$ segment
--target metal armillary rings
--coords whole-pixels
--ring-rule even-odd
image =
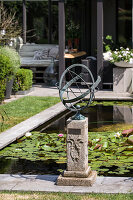
[[[84,116],[80,114],[80,111],[90,105],[94,97],[95,88],[97,87],[101,80],[101,78],[99,75],[95,83],[94,78],[90,70],[85,65],[81,64],[74,64],[70,66],[63,72],[63,73],[60,80],[58,90],[59,88],[59,95],[61,100],[65,107],[71,111],[75,111],[76,113],[77,114],[73,116],[72,119],[77,120],[81,120],[85,118]],[[85,105],[81,106],[77,105],[78,102],[84,102]],[[84,101],[84,99],[86,96],[88,100]],[[90,80],[90,82],[89,83],[85,80]]]

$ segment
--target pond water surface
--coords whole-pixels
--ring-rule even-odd
[[[114,131],[118,131],[131,128],[133,127],[133,111],[132,107],[126,106],[110,106],[97,105],[87,108],[89,109],[85,109],[83,115],[87,117],[88,117],[88,131],[91,132],[97,132]],[[5,174],[3,173],[22,174],[59,174],[62,170],[66,169],[66,163],[59,163],[54,160],[51,159],[42,161],[33,161],[21,158],[15,158],[15,155],[13,158],[3,157],[0,158],[0,173]],[[49,125],[46,129],[45,126],[38,127],[35,131],[40,131],[41,133],[45,132],[46,133],[57,133],[57,134],[66,132],[66,120],[70,117],[76,113],[66,113],[65,115],[58,120],[58,119]],[[132,176],[131,174],[133,171],[132,169],[126,173],[125,173],[120,176]],[[102,172],[100,175],[109,175],[107,174],[105,169],[105,173]],[[10,151],[10,148],[8,148],[8,151]],[[113,172],[112,175],[114,175]]]

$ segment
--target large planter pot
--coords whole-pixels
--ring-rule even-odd
[[[10,98],[12,91],[13,84],[14,78],[10,80],[7,80],[6,86],[5,99],[10,99]]]
[[[113,64],[117,67],[123,67],[128,68],[133,67],[133,63],[126,62],[124,61],[119,61],[121,62],[116,62]]]
[[[68,49],[72,49],[73,45],[72,44],[72,39],[68,39]]]
[[[113,68],[113,91],[117,93],[133,93],[133,64],[122,61],[114,63],[115,66],[117,66]]]

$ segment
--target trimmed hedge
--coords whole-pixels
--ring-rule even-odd
[[[16,74],[13,85],[13,91],[16,92],[21,90],[22,91],[30,89],[32,86],[33,80],[32,82],[33,76],[33,72],[31,70],[27,69],[19,69],[17,73]]]

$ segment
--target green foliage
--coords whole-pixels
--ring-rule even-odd
[[[69,39],[79,38],[80,34],[80,25],[78,24],[76,25],[73,20],[70,20],[68,24],[66,26],[66,38]]]
[[[108,60],[112,63],[123,61],[128,62],[132,61],[129,59],[133,59],[133,50],[128,48],[120,47],[118,45],[117,49],[112,39],[112,36],[108,35],[106,37],[106,42],[103,42],[105,49],[106,53],[103,54],[104,58],[104,60]]]
[[[0,38],[0,42],[2,45],[5,44],[9,44],[11,39],[21,35],[22,30],[21,32],[21,28],[22,29],[20,25],[19,24],[18,20],[16,19],[14,9],[11,8],[11,6],[9,10],[7,10],[3,4],[4,3],[1,3],[0,8],[0,30],[4,30],[5,32],[5,34],[2,34]]]
[[[14,49],[7,47],[0,47],[0,103],[1,103],[5,96],[6,85],[6,81],[9,80],[11,80],[14,76],[19,68],[20,64],[20,58],[18,54]]]
[[[127,139],[123,137],[120,133],[108,132],[104,132],[98,133],[90,132],[89,135],[89,149],[88,147],[89,153],[88,158],[90,163],[88,164],[93,168],[91,169],[96,170],[98,171],[100,175],[117,175],[122,176],[126,173],[131,175],[129,171],[133,169],[133,162],[132,158],[133,150],[133,146],[130,145],[126,143]]]
[[[11,65],[10,60],[6,55],[0,54],[0,103],[2,102],[5,96],[6,84],[6,80],[7,78],[10,74]]]
[[[58,163],[62,163],[66,162],[66,147],[65,143],[66,137],[67,136],[59,137],[57,133],[54,133],[50,134],[34,132],[31,137],[26,137],[24,136],[20,141],[19,139],[17,144],[11,144],[10,147],[7,147],[0,152],[0,156],[8,156],[8,158],[11,157],[20,157],[24,159],[35,161],[36,160],[54,160]]]
[[[31,70],[27,69],[19,69],[15,76],[14,82],[13,85],[13,91],[17,92],[18,91],[22,90],[22,91],[30,89],[32,86],[33,72]]]
[[[6,80],[0,80],[0,103],[4,100],[6,87]]]
[[[8,79],[8,80],[12,79],[18,70],[20,66],[20,57],[18,53],[17,53],[15,49],[5,46],[6,47],[1,47],[0,50],[0,55],[3,56],[8,57],[4,59],[8,60],[8,64],[7,64],[3,67],[5,67],[6,74],[7,72],[6,76]]]
[[[110,51],[114,49],[114,43],[112,39],[112,36],[108,35],[106,37],[106,42],[103,42],[105,49],[106,53],[108,51]]]
[[[113,60],[110,62],[118,62],[122,61],[129,62],[131,58],[132,60],[133,58],[133,50],[132,49],[120,47],[120,49],[116,49],[115,51],[112,51],[112,56]]]
[[[6,79],[9,74],[10,74],[10,70],[11,66],[10,60],[6,55],[0,54],[0,80]]]
[[[88,158],[89,164],[93,170],[97,171],[99,175],[112,176],[112,175],[123,176],[125,175],[132,176],[131,172],[133,168],[133,161],[132,157],[133,153],[133,146],[127,143],[127,138],[123,137],[121,133],[109,132],[101,132],[97,133],[93,132],[89,132],[88,153]],[[19,140],[18,139],[18,143],[12,144],[4,149],[0,152],[0,156],[7,156],[7,158],[20,158],[29,160],[33,161],[40,160],[44,161],[48,160],[52,160],[57,163],[66,163],[66,134],[59,138],[59,134],[55,133],[48,134],[48,133],[33,132],[30,137],[24,137]]]

